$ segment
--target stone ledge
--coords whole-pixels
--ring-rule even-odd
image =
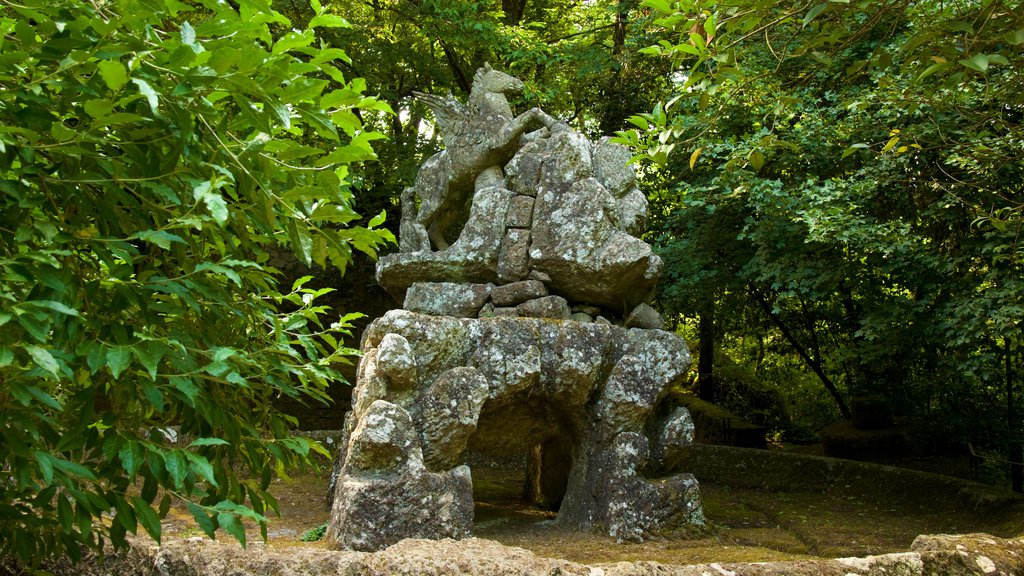
[[[142,538],[132,538],[130,549],[107,554],[105,558],[88,557],[77,567],[63,560],[44,567],[56,576],[104,576],[110,574],[125,576],[217,576],[261,576],[272,573],[280,576],[389,575],[442,575],[459,574],[536,576],[638,576],[652,574],[671,576],[764,576],[784,574],[794,576],[915,576],[936,575],[951,576],[1019,574],[1024,570],[1024,539],[1002,539],[983,534],[925,535],[915,539],[911,551],[866,557],[755,563],[672,565],[648,561],[588,565],[537,556],[532,552],[485,539],[447,540],[405,540],[377,553],[333,551],[310,547],[269,548],[253,543],[246,551],[236,544],[215,542],[202,538],[167,541],[163,546]],[[0,568],[18,569],[1,563]]]

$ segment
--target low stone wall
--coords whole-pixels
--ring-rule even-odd
[[[1002,518],[1020,517],[1024,512],[1024,497],[1009,491],[963,479],[896,467],[834,458],[724,446],[694,444],[684,449],[680,456],[680,467],[692,473],[702,482],[770,491],[839,491],[850,494],[869,494],[909,503],[918,503],[933,509],[946,508],[955,513],[982,515],[992,520],[995,526]]]
[[[756,448],[766,448],[766,428],[750,423],[715,405],[700,399],[690,394],[677,394],[671,400],[675,403],[686,407],[689,411],[693,420],[695,429],[695,441],[699,443]]]

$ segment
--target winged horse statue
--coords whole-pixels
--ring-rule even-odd
[[[486,64],[476,72],[468,100],[465,105],[451,95],[445,97],[414,92],[414,96],[431,108],[446,148],[428,159],[420,168],[413,186],[404,190],[402,196],[402,225],[400,237],[401,252],[448,249],[449,244],[445,237],[446,230],[463,212],[470,194],[474,191],[478,177],[493,183],[494,167],[500,171],[520,148],[521,137],[528,131],[542,127],[552,128],[559,121],[535,107],[515,117],[505,94],[520,93],[524,87],[523,82]],[[419,197],[418,210],[414,202]]]

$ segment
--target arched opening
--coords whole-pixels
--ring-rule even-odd
[[[566,492],[572,465],[577,427],[549,401],[518,397],[485,404],[481,412],[476,431],[469,439],[466,459],[472,471],[474,506],[474,534],[484,537],[528,524],[550,521],[555,518]]]

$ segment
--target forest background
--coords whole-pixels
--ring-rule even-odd
[[[276,407],[280,395],[322,401],[352,350],[344,344],[358,315],[317,304],[330,290],[307,288],[308,276],[284,282],[269,263],[282,246],[319,271],[369,266],[380,250],[393,250],[400,193],[441,142],[413,91],[467,96],[474,69],[487,61],[527,82],[517,108],[538,105],[592,138],[611,133],[632,147],[650,208],[647,238],[666,262],[656,306],[697,351],[696,393],[768,427],[779,441],[810,441],[829,422],[867,411],[914,423],[935,450],[959,450],[968,442],[1003,459],[1021,461],[1022,428],[1015,404],[1021,381],[1021,322],[1024,317],[1024,124],[1024,19],[1015,3],[997,1],[541,0],[375,0],[312,2],[125,0],[113,3],[4,1],[0,8],[0,295],[0,458],[11,481],[0,488],[0,550],[29,560],[113,541],[141,528],[157,538],[172,496],[186,499],[200,528],[246,538],[239,518],[259,521],[277,504],[267,490],[271,474],[310,460],[320,447],[288,433],[295,422]],[[167,436],[170,423],[193,441],[184,447]],[[97,519],[113,508],[110,526]]]

